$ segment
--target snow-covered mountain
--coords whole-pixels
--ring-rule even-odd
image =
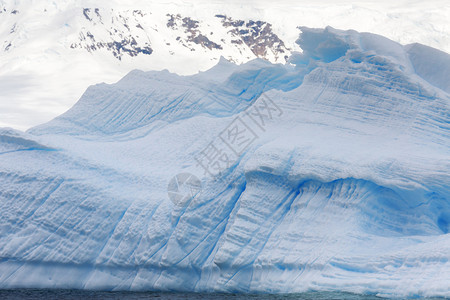
[[[298,42],[304,53],[291,56],[289,64],[274,64],[260,58],[238,66],[222,58],[211,70],[190,76],[182,76],[166,71],[133,71],[115,84],[99,84],[89,88],[75,106],[51,122],[33,128],[26,133],[4,128],[0,133],[0,287],[37,287],[124,290],[230,291],[247,292],[295,292],[309,290],[340,290],[389,296],[450,296],[450,144],[449,83],[440,76],[450,71],[449,55],[419,44],[406,47],[381,36],[366,33],[302,27]],[[177,26],[190,22],[174,15],[173,22]],[[94,20],[95,11],[85,12]],[[219,22],[230,22],[227,18],[219,17]]]
[[[245,4],[231,1],[140,1],[131,1],[37,0],[0,0],[0,126],[8,126],[24,130],[47,121],[69,109],[89,85],[101,82],[114,83],[132,70],[139,69],[146,71],[167,69],[182,75],[192,74],[209,69],[217,63],[221,56],[233,62],[243,63],[256,58],[261,58],[273,62],[285,63],[292,52],[301,50],[295,42],[300,32],[299,26],[324,27],[329,25],[341,29],[352,29],[382,34],[402,44],[417,42],[450,53],[450,5],[447,0],[423,1],[363,1],[356,4],[344,0],[334,1],[262,1],[245,1]]]

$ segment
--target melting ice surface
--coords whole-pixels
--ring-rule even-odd
[[[348,31],[303,28],[298,42],[304,51],[292,57],[290,65],[276,65],[257,60],[238,66],[223,60],[211,70],[194,76],[184,77],[166,72],[132,72],[116,84],[91,86],[74,107],[54,120],[24,133],[8,129],[0,129],[0,287],[68,288],[75,289],[292,293],[310,290],[343,291],[391,296],[450,296],[450,172],[449,55],[421,45],[403,46],[377,35]],[[232,124],[241,120],[254,134],[249,144],[236,150],[230,163],[218,173],[206,173],[197,159],[210,146],[220,142]],[[167,191],[168,184],[174,176],[183,173],[193,174],[203,182],[201,192],[183,205],[170,201]],[[270,117],[258,119],[254,107],[268,115],[259,101],[262,92],[277,108]]]

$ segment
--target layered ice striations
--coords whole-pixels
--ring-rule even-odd
[[[240,67],[240,72],[235,72],[237,66],[223,59],[213,68],[205,72],[191,76],[180,76],[167,71],[153,72],[132,71],[116,84],[110,86],[103,84],[90,87],[74,107],[48,124],[37,127],[29,131],[36,134],[54,132],[54,133],[83,134],[95,132],[99,134],[113,134],[122,133],[148,125],[153,124],[157,121],[168,123],[202,114],[217,117],[230,116],[244,109],[264,91],[275,88],[284,90],[294,88],[302,83],[295,69],[279,65],[273,65],[263,60],[255,60]]]
[[[260,59],[238,66],[223,60],[209,71],[185,77],[166,72],[132,72],[116,84],[91,86],[74,107],[54,120],[23,133],[7,129],[0,130],[0,288],[31,287],[121,290],[151,290],[291,293],[309,290],[336,290],[392,296],[450,296],[450,124],[448,84],[449,55],[421,45],[403,46],[379,36],[348,31],[303,28],[298,42],[304,51],[292,56],[288,65],[273,65]],[[258,137],[225,170],[214,176],[205,173],[195,158],[238,117],[247,122],[246,111],[257,104],[263,92],[282,112],[265,120],[264,128],[248,123]],[[192,173],[203,181],[200,195],[183,205],[172,204],[167,194],[168,181],[181,172]]]

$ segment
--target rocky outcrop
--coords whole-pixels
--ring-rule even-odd
[[[268,55],[267,51],[272,51],[276,58],[283,56],[287,59],[287,54],[290,52],[283,42],[272,30],[272,25],[264,21],[255,21],[251,20],[247,21],[241,20],[235,20],[224,15],[216,15],[216,17],[221,19],[223,26],[230,29],[229,32],[235,36],[231,43],[240,44],[245,43],[257,57],[264,58]]]
[[[204,34],[199,30],[199,21],[193,19],[189,17],[183,17],[179,14],[175,15],[171,14],[167,14],[169,19],[166,26],[172,29],[177,30],[182,29],[185,34],[187,34],[186,38],[177,37],[177,41],[186,47],[190,48],[190,44],[190,43],[194,43],[199,45],[210,50],[215,49],[223,49],[221,45],[212,41]]]

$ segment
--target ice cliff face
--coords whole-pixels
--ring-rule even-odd
[[[401,296],[450,295],[450,182],[449,83],[439,75],[449,73],[448,55],[420,45],[404,47],[381,36],[348,31],[303,28],[298,42],[305,52],[291,56],[289,65],[276,65],[260,60],[237,66],[224,60],[208,71],[192,76],[180,76],[165,72],[132,72],[114,85],[103,84],[90,87],[74,107],[54,120],[24,133],[3,129],[0,135],[0,287],[65,287],[86,289],[269,292],[295,292],[307,290],[340,290]],[[195,185],[195,194],[182,190],[183,174],[191,174],[200,179],[201,186]],[[174,181],[181,187],[174,192],[193,196],[173,201]]]

